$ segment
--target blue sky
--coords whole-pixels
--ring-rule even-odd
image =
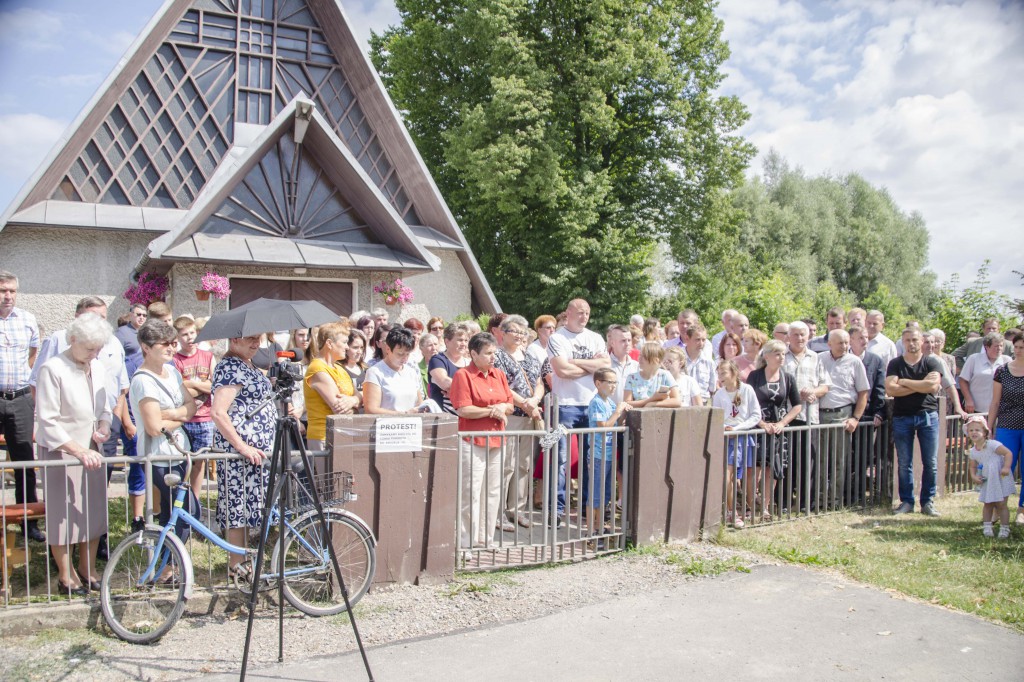
[[[942,282],[955,272],[968,284],[985,258],[992,259],[992,282],[1005,293],[1024,298],[1024,288],[1014,270],[1024,270],[1024,85],[1024,2],[896,0],[890,2],[783,0],[723,0],[718,8],[732,52],[723,91],[738,95],[753,115],[742,132],[764,154],[773,148],[808,174],[858,172],[874,185],[886,187],[903,210],[921,212],[931,233],[931,266]],[[158,0],[0,0],[0,209],[5,208],[163,2]],[[391,0],[342,2],[356,33],[366,40],[371,29],[382,30],[399,19]],[[751,164],[750,175],[760,173],[761,156]]]

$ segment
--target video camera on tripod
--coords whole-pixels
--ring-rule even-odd
[[[302,383],[304,376],[304,365],[294,361],[297,354],[293,351],[277,351],[276,355],[277,361],[273,363],[269,370],[268,375],[272,386],[277,393],[279,398],[289,398],[294,391],[297,383]]]

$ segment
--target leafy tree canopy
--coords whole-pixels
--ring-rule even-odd
[[[861,305],[882,310],[893,323],[901,323],[909,316],[926,319],[936,294],[933,274],[926,270],[928,255],[928,234],[921,215],[904,213],[884,189],[875,188],[858,175],[806,177],[801,170],[792,168],[773,150],[765,160],[763,177],[756,177],[728,194],[729,205],[715,214],[719,222],[698,241],[676,241],[673,253],[682,266],[675,305],[691,305],[706,319],[716,319],[721,310],[731,307],[747,311],[752,323],[766,329],[779,322],[811,315],[820,321],[829,307]]]
[[[562,310],[569,299],[580,295],[590,300],[597,324],[625,319],[633,312],[649,309],[650,264],[655,245],[663,239],[679,245],[700,243],[734,212],[724,191],[738,184],[755,149],[734,133],[749,117],[738,99],[715,95],[729,50],[721,38],[722,23],[714,14],[715,3],[693,0],[594,0],[586,3],[543,0],[397,0],[402,23],[371,39],[372,59],[503,306],[529,316]]]
[[[968,331],[981,331],[984,320],[991,317],[999,317],[1001,330],[1015,326],[1020,321],[1014,314],[1014,305],[1010,297],[1000,294],[991,288],[988,272],[990,267],[990,261],[986,259],[978,271],[974,284],[961,288],[959,275],[955,274],[942,285],[939,297],[934,307],[934,315],[931,321],[932,325],[943,330],[947,336],[947,348],[954,348],[964,344]]]

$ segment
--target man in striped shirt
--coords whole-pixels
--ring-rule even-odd
[[[9,461],[32,461],[34,457],[32,442],[34,419],[34,403],[29,384],[30,373],[40,344],[38,326],[34,315],[16,306],[19,280],[12,272],[0,270],[0,433],[5,437]],[[37,502],[35,469],[27,469],[15,476],[15,499],[18,504]],[[34,520],[25,523],[24,531],[29,539],[42,542],[46,539]]]

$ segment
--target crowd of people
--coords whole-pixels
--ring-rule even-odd
[[[971,420],[972,476],[983,483],[986,535],[999,516],[1001,537],[1009,533],[1007,499],[1024,447],[1024,335],[1018,329],[1000,335],[997,320],[987,320],[981,334],[947,355],[943,331],[907,322],[895,342],[885,335],[885,316],[878,310],[829,309],[822,335],[811,319],[777,323],[770,333],[752,327],[741,311],[724,310],[719,331],[711,337],[695,311],[689,308],[667,323],[637,315],[600,333],[589,329],[589,302],[576,298],[558,315],[541,315],[531,324],[518,314],[493,314],[484,330],[477,323],[411,319],[392,324],[386,310],[363,311],[316,328],[279,331],[203,344],[195,339],[206,320],[174,315],[164,302],[133,306],[113,330],[102,298],[85,297],[78,303],[72,325],[42,340],[33,314],[17,306],[18,278],[0,270],[0,428],[12,461],[34,460],[33,436],[40,460],[79,461],[82,467],[45,468],[46,534],[29,520],[23,529],[26,538],[51,545],[61,591],[81,595],[97,586],[96,560],[106,553],[106,457],[118,452],[171,458],[156,464],[151,482],[140,465],[130,465],[127,478],[133,531],[144,527],[143,508],[147,484],[156,487],[161,522],[169,518],[170,491],[161,488],[174,453],[164,434],[194,450],[211,445],[239,455],[217,466],[217,523],[236,545],[259,523],[268,474],[261,464],[273,445],[276,413],[268,371],[284,354],[303,364],[304,382],[289,409],[300,419],[309,448],[321,449],[327,441],[327,417],[337,414],[403,415],[443,411],[458,416],[460,431],[474,433],[459,441],[463,475],[460,548],[488,547],[498,533],[532,526],[536,438],[499,433],[544,430],[542,403],[548,393],[557,398],[559,422],[567,428],[610,429],[632,409],[710,406],[722,409],[729,438],[726,449],[728,521],[738,527],[753,516],[771,518],[771,502],[760,498],[754,482],[814,467],[816,441],[803,448],[787,444],[787,431],[800,425],[835,424],[848,433],[882,424],[886,396],[892,397],[900,502],[895,514],[914,511],[913,448],[917,439],[924,460],[919,510],[935,517],[938,395],[944,392],[955,415],[988,414]],[[610,431],[581,439],[584,526],[596,533],[614,511],[619,443]],[[775,487],[774,504],[814,507],[828,490],[843,495],[844,483],[810,473],[811,486]],[[556,517],[566,524],[566,472],[571,443],[563,436],[557,448]],[[37,501],[36,471],[27,467],[14,477],[17,503]],[[191,484],[198,489],[204,473],[196,466]],[[1015,520],[1024,524],[1024,493]]]

